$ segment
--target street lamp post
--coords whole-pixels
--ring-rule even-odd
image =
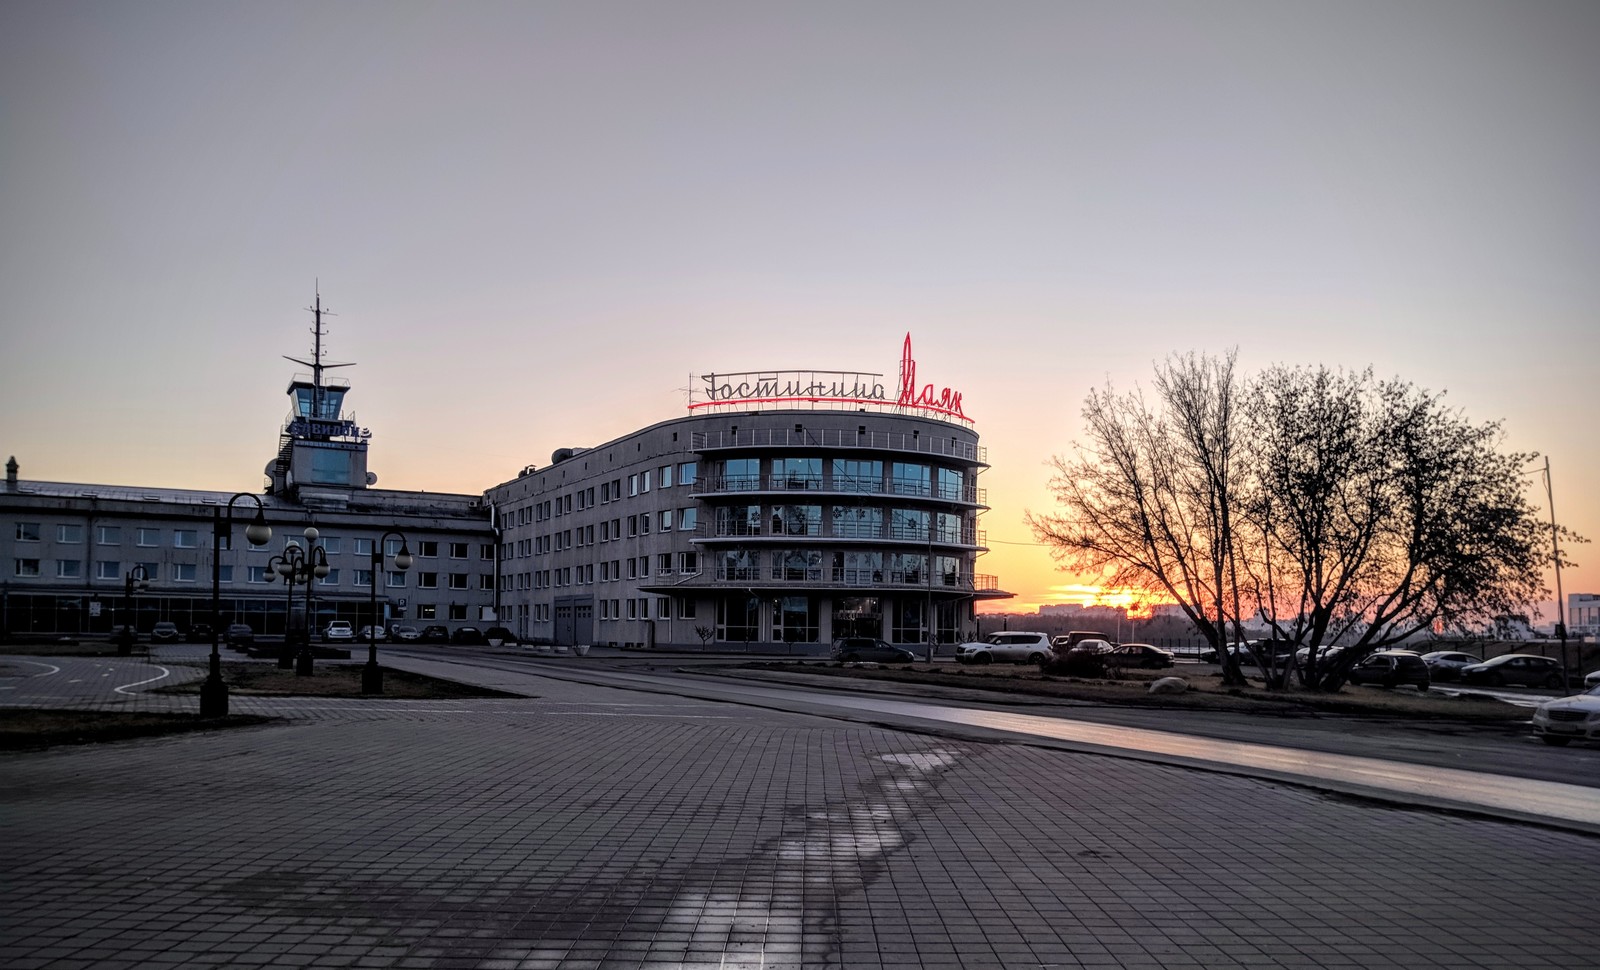
[[[412,563],[412,559],[405,536],[396,530],[387,530],[373,546],[371,556],[370,608],[368,629],[369,641],[369,658],[363,669],[362,694],[379,694],[383,692],[382,671],[377,661],[376,647],[377,615],[377,589],[379,578],[383,574],[384,548],[388,538],[392,536],[400,540],[400,548],[394,559],[394,565],[397,571],[406,572]]]
[[[294,585],[285,578],[285,622],[283,634],[283,641],[278,654],[276,664],[279,669],[293,669],[295,661],[295,640],[292,630],[292,604]],[[269,559],[265,567],[270,574],[281,574],[281,567],[287,561],[281,553]]]
[[[287,653],[292,629],[292,611],[293,589],[296,584],[304,584],[306,589],[307,628],[299,634],[300,649],[295,658],[296,675],[309,676],[313,674],[314,660],[310,645],[310,590],[313,580],[325,577],[331,572],[324,550],[315,544],[320,533],[314,527],[308,527],[303,532],[309,552],[296,545],[290,545],[279,555],[269,562],[269,567],[274,566],[287,586],[287,605],[285,635],[285,653]]]
[[[234,504],[241,499],[249,499],[256,504],[256,515],[245,530],[247,539],[254,545],[264,544],[271,538],[271,531],[265,520],[263,507],[259,498],[247,492],[233,495],[225,506],[214,507],[213,547],[212,620],[212,637],[208,676],[201,689],[201,717],[222,717],[228,714],[228,690],[221,677],[219,648],[220,626],[220,555],[223,536],[231,536]]]
[[[141,587],[147,585],[150,577],[144,565],[136,565],[125,575],[125,593],[123,601],[123,608],[131,617],[133,596],[136,586]],[[125,617],[117,636],[118,654],[122,656],[131,656],[134,637],[132,628]]]

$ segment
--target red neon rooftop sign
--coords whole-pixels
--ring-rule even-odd
[[[911,336],[908,332],[903,344],[899,384],[892,398],[881,374],[849,371],[788,370],[701,375],[703,400],[689,402],[690,410],[709,407],[807,403],[812,404],[867,405],[889,408],[913,408],[968,422],[972,420],[962,411],[962,393],[948,387],[938,388],[932,383],[919,385],[912,350]]]

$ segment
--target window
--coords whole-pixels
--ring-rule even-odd
[[[101,545],[119,545],[121,542],[121,528],[116,526],[99,526],[97,529],[97,543]]]
[[[683,574],[695,574],[699,572],[698,559],[698,555],[696,551],[688,551],[679,553],[679,572]]]
[[[116,580],[121,578],[120,571],[120,563],[112,561],[99,561],[96,565],[96,578],[102,580]]]
[[[83,526],[78,524],[57,524],[57,543],[81,544],[83,540]]]
[[[680,463],[677,467],[678,474],[677,475],[679,486],[686,486],[694,484],[697,479],[697,462],[690,462]]]
[[[175,563],[173,567],[173,581],[179,583],[192,583],[197,581],[197,565],[192,563]]]
[[[631,580],[638,578],[637,571],[637,560],[630,558],[628,561],[628,578]]]
[[[479,548],[479,558],[483,561],[493,561],[495,558],[495,551],[494,544],[490,543],[480,543]]]
[[[453,621],[463,621],[467,619],[467,608],[466,604],[453,604],[448,605],[448,618]]]
[[[663,489],[672,487],[673,482],[672,475],[674,466],[666,465],[658,468],[658,475],[659,487]]]
[[[628,526],[628,537],[634,537],[638,535],[638,531],[637,516],[629,516],[627,520]]]
[[[610,580],[610,564],[606,561],[602,561],[600,564],[600,579],[602,582],[606,582]]]
[[[638,618],[638,611],[637,600],[630,598],[628,601],[628,619],[632,620]]]
[[[366,538],[356,538],[353,543],[353,552],[357,556],[370,558],[373,550],[373,540]]]
[[[229,583],[233,582],[233,565],[221,565],[217,572],[217,578],[219,583]]]
[[[651,489],[651,479],[652,473],[647,470],[641,474],[641,492],[648,493]]]
[[[453,542],[449,544],[449,556],[453,559],[466,559],[468,554],[468,543],[464,542]]]
[[[18,577],[40,577],[40,560],[35,558],[24,559],[20,558],[14,560],[14,575]]]
[[[160,530],[155,528],[144,528],[142,527],[137,530],[137,545],[143,547],[154,547],[160,545]]]
[[[386,584],[388,588],[402,588],[406,587],[406,573],[399,571],[386,571]]]
[[[36,522],[19,522],[15,526],[15,541],[40,542],[41,534],[41,524]]]
[[[337,587],[340,582],[340,570],[336,568],[331,568],[328,575],[318,580],[318,586]]]
[[[832,487],[834,491],[879,493],[883,491],[883,466],[881,461],[835,458],[832,464]]]
[[[254,584],[263,584],[271,582],[272,580],[267,569],[264,565],[252,565],[248,567],[247,578],[247,582]]]
[[[354,569],[354,586],[359,587],[371,587],[373,584],[373,571],[370,569]]]
[[[57,566],[56,577],[60,579],[77,579],[82,577],[82,563],[78,560],[57,560]]]
[[[659,574],[668,575],[672,573],[672,553],[659,553],[657,559],[657,569]]]
[[[639,516],[639,530],[641,535],[648,535],[651,531],[652,517],[650,513],[644,513]]]
[[[198,544],[197,537],[197,531],[190,529],[175,529],[173,544],[175,548],[191,549],[196,548]]]
[[[673,515],[673,511],[669,509],[659,512],[660,518],[659,531],[666,532],[672,530]]]
[[[610,525],[609,521],[602,521],[600,524],[600,541],[605,542],[610,540]]]
[[[928,496],[932,494],[931,468],[926,465],[896,462],[892,464],[891,477],[892,491],[897,494],[920,496]]]
[[[466,590],[468,587],[466,573],[452,573],[449,577],[449,588],[453,590]]]
[[[678,599],[678,617],[684,619],[694,619],[696,616],[696,602],[693,598],[682,597]]]
[[[155,583],[160,578],[160,564],[153,562],[145,562],[136,564],[143,572],[143,582]]]
[[[494,588],[494,577],[490,574],[480,574],[478,587],[480,591],[492,591]]]
[[[629,496],[635,496],[639,494],[639,477],[636,473],[629,476]]]
[[[670,618],[670,599],[666,597],[661,597],[656,599],[657,608],[656,613],[657,618],[662,619]]]
[[[438,542],[433,540],[424,540],[417,543],[418,557],[435,558],[438,554]]]
[[[419,572],[417,578],[417,586],[421,589],[436,589],[438,586],[438,574],[435,572]]]
[[[611,499],[609,483],[603,483],[600,487],[600,499],[603,504],[608,503]]]
[[[325,553],[329,555],[336,555],[342,552],[342,537],[336,536],[321,536],[319,542]]]
[[[697,525],[697,508],[691,507],[678,510],[678,518],[679,522],[678,527],[680,531],[693,531]]]
[[[639,557],[638,562],[638,566],[639,576],[643,578],[648,578],[650,574],[649,565],[650,567],[650,557],[648,555]]]
[[[403,541],[398,538],[391,537],[384,540],[384,554],[388,557],[393,557],[397,555],[405,545]]]
[[[436,611],[436,606],[432,604],[418,605],[418,620],[433,620],[437,618]]]

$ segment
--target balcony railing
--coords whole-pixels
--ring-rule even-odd
[[[984,574],[936,573],[931,576],[925,571],[815,567],[733,567],[719,566],[679,580],[675,587],[826,587],[849,589],[887,588],[909,590],[955,591],[980,594],[1001,592],[997,577]]]
[[[939,486],[920,479],[893,479],[886,488],[883,482],[876,480],[834,478],[831,482],[821,476],[763,475],[701,475],[690,488],[694,495],[739,494],[765,492],[791,493],[798,492],[825,494],[875,494],[944,501],[969,505],[987,506],[986,489],[967,484],[959,487]]]
[[[935,530],[930,538],[928,528],[883,522],[869,523],[834,522],[831,531],[825,531],[821,523],[775,523],[765,527],[759,523],[718,523],[714,521],[701,521],[693,534],[697,540],[738,540],[750,538],[765,540],[779,540],[789,538],[811,538],[878,541],[924,544],[956,545],[986,548],[986,530],[963,529],[958,532]]]
[[[724,449],[777,448],[852,448],[897,451],[946,457],[979,464],[987,464],[986,448],[956,437],[877,431],[850,431],[843,429],[783,429],[695,432],[691,434],[691,446],[695,451],[706,452]]]

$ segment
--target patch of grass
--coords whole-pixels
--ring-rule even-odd
[[[283,669],[269,663],[222,663],[221,674],[231,694],[254,696],[303,696],[349,698],[425,699],[508,698],[527,696],[477,686],[442,680],[401,670],[383,668],[383,694],[365,696],[361,691],[363,664],[319,662],[315,664],[311,677],[300,676],[292,669]],[[197,680],[185,684],[159,688],[162,693],[199,694],[201,681]]]
[[[1173,671],[1131,671],[1119,679],[1087,679],[1044,675],[1035,668],[996,665],[967,667],[923,664],[875,668],[859,668],[816,662],[739,664],[746,669],[789,670],[812,675],[908,683],[1131,707],[1212,711],[1277,716],[1308,716],[1320,713],[1402,720],[1443,720],[1497,724],[1526,722],[1532,711],[1485,697],[1452,696],[1349,686],[1334,694],[1295,690],[1268,691],[1263,687],[1223,688],[1219,674],[1189,674]],[[1183,694],[1150,695],[1149,682],[1163,676],[1181,676],[1190,686]]]
[[[215,730],[250,726],[268,723],[273,718],[240,714],[219,718],[202,718],[197,715],[180,713],[144,713],[27,709],[0,709],[0,750],[13,751],[38,749],[61,745],[89,744],[204,730]]]

